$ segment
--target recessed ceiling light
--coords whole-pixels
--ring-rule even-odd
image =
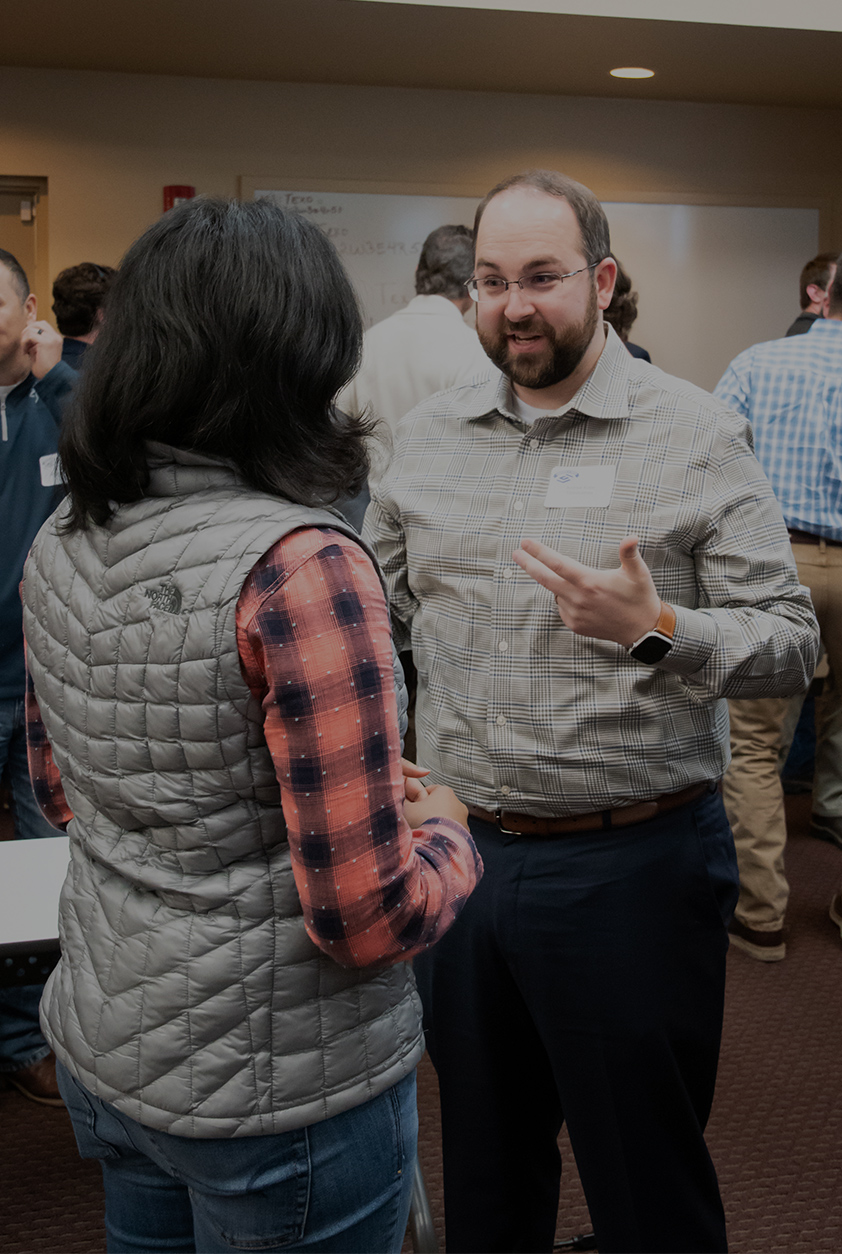
[[[631,79],[642,79],[649,78],[654,76],[654,71],[640,67],[621,67],[610,70],[610,75],[618,78]]]

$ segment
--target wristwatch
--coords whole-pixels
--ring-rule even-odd
[[[677,615],[671,606],[661,601],[660,614],[654,627],[629,647],[629,654],[640,662],[651,665],[663,659],[672,647]]]

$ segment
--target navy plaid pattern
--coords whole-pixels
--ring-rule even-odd
[[[814,666],[818,634],[808,593],[799,584],[779,507],[749,445],[746,423],[698,388],[633,359],[611,329],[596,369],[567,407],[528,426],[514,415],[508,381],[494,369],[470,384],[439,394],[412,411],[399,425],[392,462],[369,507],[364,532],[376,548],[389,586],[396,637],[412,647],[419,673],[417,724],[420,761],[468,803],[536,815],[561,816],[611,808],[721,776],[729,759],[726,697],[784,694],[806,688]],[[636,534],[661,596],[677,609],[674,649],[654,668],[639,663],[615,643],[577,636],[562,624],[551,596],[517,567],[511,555],[523,537],[535,538],[594,568],[618,567],[620,540]],[[614,492],[608,508],[546,508],[543,502],[551,472],[556,466],[616,466]]]

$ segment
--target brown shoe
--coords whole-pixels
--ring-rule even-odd
[[[760,931],[747,927],[734,917],[728,929],[731,944],[758,961],[767,962],[782,961],[786,955],[786,946],[783,939],[783,928],[770,931]]]
[[[25,1068],[7,1074],[6,1079],[26,1097],[37,1103],[56,1107],[64,1105],[57,1083],[56,1072],[56,1058],[51,1050],[45,1057]]]

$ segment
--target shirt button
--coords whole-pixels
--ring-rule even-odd
[[[500,713],[496,718],[495,722],[498,726],[502,726],[506,725],[507,721],[506,717]]]
[[[511,790],[510,786],[504,784],[499,790],[501,794],[506,796],[510,794]]]
[[[511,567],[505,567],[502,573],[504,579],[509,579],[513,577],[514,572]]]
[[[498,652],[504,653],[508,651],[509,645],[507,641],[504,640],[499,642],[498,647]]]
[[[515,512],[520,512],[524,509],[523,501],[518,500],[513,503],[513,508]]]
[[[527,448],[531,451],[537,448],[538,442],[534,439],[529,439],[527,442]]]

